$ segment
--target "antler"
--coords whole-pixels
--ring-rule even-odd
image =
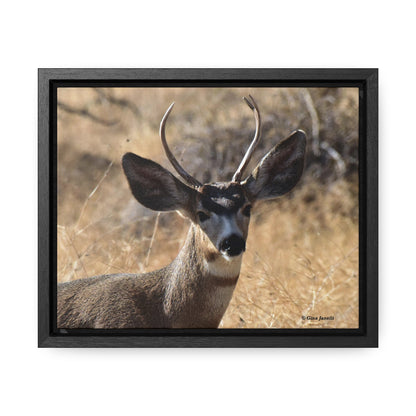
[[[186,172],[180,165],[170,150],[166,141],[165,132],[165,125],[169,115],[174,105],[174,101],[169,107],[166,112],[161,122],[159,131],[161,140],[166,154],[169,160],[175,169],[179,174],[184,179],[193,187],[198,187],[202,186],[202,184]]]
[[[254,137],[246,153],[237,170],[233,176],[232,181],[235,182],[240,182],[244,170],[247,166],[258,143],[260,139],[261,127],[261,122],[260,113],[258,109],[257,105],[255,101],[251,95],[249,95],[250,100],[243,96],[243,98],[249,107],[253,110],[255,118],[256,124],[256,129]]]

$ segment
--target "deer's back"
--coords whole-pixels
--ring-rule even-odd
[[[136,274],[118,274],[98,276],[58,284],[57,309],[57,328],[131,328],[152,327],[156,328],[165,327],[164,317],[163,306],[163,282],[159,275],[154,272],[142,275]]]

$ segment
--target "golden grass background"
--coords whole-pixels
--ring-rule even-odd
[[[243,95],[252,94],[260,109],[264,124],[262,143],[256,152],[247,173],[273,145],[297,128],[305,129],[308,139],[307,167],[299,185],[290,194],[273,201],[258,203],[253,210],[247,246],[239,281],[220,327],[233,328],[358,328],[358,176],[356,167],[358,143],[358,90],[353,88],[157,88],[59,88],[58,96],[58,281],[62,282],[100,274],[145,272],[162,267],[175,258],[186,236],[189,223],[174,213],[155,213],[140,206],[132,196],[121,168],[121,157],[128,150],[154,160],[172,171],[164,154],[158,134],[160,120],[171,101],[177,102],[167,125],[167,137],[173,151],[185,168],[201,181],[230,180],[252,138],[254,122],[251,110],[240,100]],[[334,320],[317,321],[303,320],[302,316],[334,316]]]

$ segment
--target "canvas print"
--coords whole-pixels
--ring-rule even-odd
[[[359,328],[359,192],[358,167],[359,89],[327,87],[202,88],[186,87],[112,88],[58,87],[57,97],[57,327],[63,329],[186,328]]]

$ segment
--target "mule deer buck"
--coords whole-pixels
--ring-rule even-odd
[[[57,322],[58,328],[217,328],[230,301],[239,276],[243,253],[245,249],[251,209],[256,201],[278,197],[290,191],[300,179],[303,171],[306,139],[304,132],[297,130],[270,150],[247,178],[242,180],[243,173],[260,138],[261,122],[259,110],[253,98],[249,96],[245,101],[254,113],[256,124],[254,137],[242,161],[230,182],[202,184],[182,168],[168,147],[165,135],[165,125],[173,106],[169,107],[160,124],[160,137],[168,159],[184,181],[180,181],[168,171],[155,162],[129,152],[123,156],[122,165],[133,195],[145,207],[158,211],[178,211],[190,219],[191,224],[184,246],[171,264],[159,270],[143,274],[117,274],[97,276],[58,284],[58,301]]]

